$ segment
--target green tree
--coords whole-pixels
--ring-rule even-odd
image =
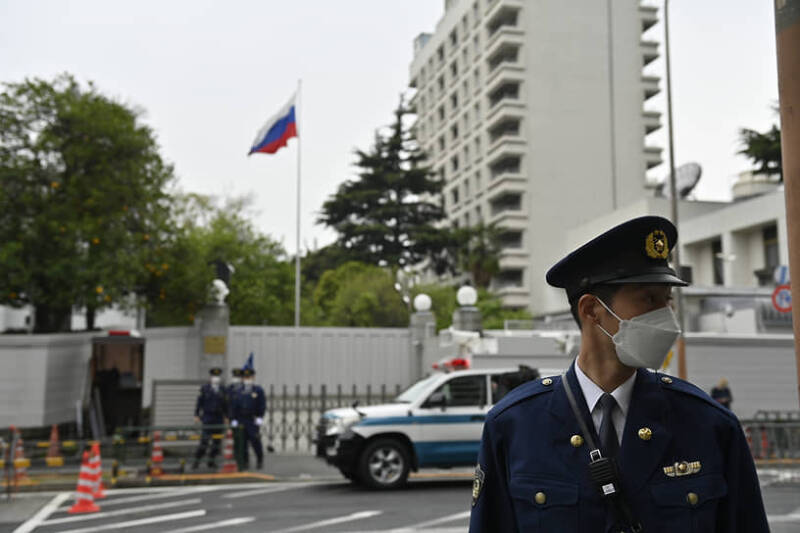
[[[740,129],[739,136],[743,148],[737,153],[744,155],[750,159],[755,166],[752,172],[769,176],[777,176],[779,181],[783,181],[781,150],[781,132],[779,127],[773,123],[771,128],[764,133],[745,128]]]
[[[234,268],[227,299],[231,315],[231,325],[288,325],[293,323],[294,301],[294,267],[279,244],[256,230],[246,216],[248,203],[245,199],[231,199],[219,207],[208,198],[197,195],[180,196],[174,219],[174,239],[160,249],[162,255],[158,263],[146,265],[151,276],[143,289],[148,305],[148,324],[161,326],[189,324],[208,299],[208,289],[216,274],[210,263],[217,259],[230,263]]]
[[[139,112],[100,93],[92,84],[82,85],[66,73],[51,81],[31,78],[20,83],[6,83],[0,97],[0,272],[0,304],[15,306],[30,304],[35,308],[35,331],[68,331],[72,306],[85,305],[90,329],[96,311],[111,304],[126,304],[133,290],[147,274],[144,266],[163,240],[171,201],[166,190],[173,178],[172,168],[161,159],[153,132],[139,120]]]
[[[394,268],[416,264],[434,254],[441,246],[441,232],[434,226],[445,217],[438,199],[443,183],[436,178],[430,169],[422,164],[426,157],[405,125],[405,118],[411,112],[401,103],[395,111],[395,120],[386,134],[377,133],[373,147],[367,152],[356,150],[359,178],[342,183],[336,193],[324,202],[318,222],[334,229],[338,234],[337,244],[349,254],[349,259]]]
[[[406,327],[408,323],[408,309],[401,296],[394,288],[394,282],[391,272],[373,266],[356,275],[347,278],[340,287],[333,302],[328,319],[329,325],[353,327]]]

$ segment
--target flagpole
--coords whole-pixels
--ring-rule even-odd
[[[301,86],[301,79],[298,79],[296,106],[297,137],[297,174],[296,197],[296,250],[295,273],[295,326],[297,329],[300,325],[300,232],[301,206],[301,153],[300,114]]]

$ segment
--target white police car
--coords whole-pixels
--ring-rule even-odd
[[[538,372],[525,366],[518,369],[472,369],[433,374],[415,383],[388,404],[368,406],[354,406],[329,410],[324,413],[317,429],[317,455],[338,468],[346,478],[373,488],[395,488],[405,483],[410,471],[425,467],[444,468],[476,464],[484,420],[488,411],[500,398],[517,385],[538,377]]]

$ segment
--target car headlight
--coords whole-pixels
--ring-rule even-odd
[[[329,419],[327,428],[326,429],[326,436],[336,435],[341,434],[348,430],[353,424],[360,420],[361,416],[355,414],[351,416],[342,416]]]

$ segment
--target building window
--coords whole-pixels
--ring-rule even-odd
[[[445,56],[444,52],[444,48],[442,44],[437,50],[437,56],[439,63],[439,65],[442,65],[444,61]]]
[[[722,244],[721,239],[715,239],[711,244],[711,249],[713,261],[713,285],[724,285],[724,256],[722,250]]]
[[[452,170],[455,174],[459,169],[459,159],[458,155],[454,155],[451,159],[451,164]]]
[[[444,106],[440,106],[438,110],[438,115],[440,122],[444,122],[445,118],[445,110]]]
[[[492,164],[490,168],[491,178],[494,179],[504,174],[520,174],[521,160],[520,156],[506,156]]]
[[[519,100],[519,94],[520,84],[516,82],[510,82],[504,84],[498,88],[489,95],[489,101],[490,107],[493,107],[505,99],[514,100]]]
[[[521,194],[517,193],[506,193],[494,198],[491,202],[491,207],[492,215],[496,215],[503,212],[510,211],[521,211]]]
[[[498,239],[498,243],[501,248],[508,249],[518,249],[522,248],[522,231],[507,231],[500,234]]]
[[[474,119],[477,124],[480,120],[480,102],[476,102],[473,109],[474,113]]]
[[[475,212],[476,220],[479,224],[483,219],[482,214],[482,210],[480,205],[479,205],[475,207]]]
[[[452,32],[450,34],[450,44],[453,49],[457,48],[458,42],[458,32],[457,28],[454,28]]]
[[[454,92],[451,96],[450,98],[451,110],[453,113],[457,112],[459,105],[458,96],[457,92]]]
[[[476,67],[473,74],[473,79],[474,85],[476,88],[480,87],[480,74],[479,67]]]
[[[474,177],[474,184],[476,192],[481,190],[481,180],[480,171],[476,171]]]
[[[513,45],[505,45],[489,59],[488,64],[490,73],[503,64],[513,64],[518,61],[519,53],[519,46]]]
[[[496,288],[501,289],[509,287],[523,287],[523,273],[522,269],[509,269],[500,271],[494,279]]]
[[[473,23],[474,25],[478,25],[479,21],[479,6],[477,1],[475,2],[474,2],[472,7],[473,17]]]
[[[451,191],[451,195],[452,205],[457,205],[459,202],[459,192],[457,187],[454,187]]]
[[[451,136],[454,141],[458,139],[459,135],[458,125],[457,124],[453,124],[451,128]]]
[[[514,137],[519,136],[520,130],[520,119],[509,119],[504,121],[503,121],[489,131],[490,140],[490,144],[495,142],[503,137],[509,136]]]
[[[444,152],[446,145],[445,136],[443,135],[438,138],[438,144],[439,150],[440,152]]]
[[[454,81],[457,79],[458,75],[458,67],[457,60],[454,60],[451,64],[450,68],[452,80]]]
[[[445,80],[443,75],[438,78],[437,84],[438,82],[438,87],[440,94],[444,92],[445,88]]]
[[[778,266],[780,265],[779,258],[777,226],[773,225],[764,228],[762,232],[764,251],[764,260],[765,268],[771,272]]]

